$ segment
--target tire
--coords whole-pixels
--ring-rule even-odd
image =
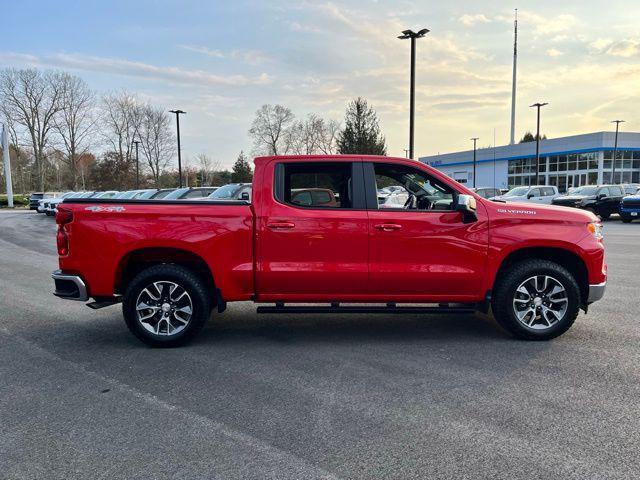
[[[600,216],[603,221],[609,219],[611,214],[609,213],[602,213]]]
[[[579,286],[571,273],[559,264],[547,260],[531,259],[514,264],[496,280],[492,302],[494,316],[499,325],[517,338],[529,340],[549,340],[563,334],[572,326],[578,315],[581,302]],[[563,291],[556,290],[559,286]]]
[[[160,264],[148,268],[136,275],[127,288],[123,301],[123,313],[126,325],[133,334],[144,343],[154,347],[176,347],[186,344],[198,333],[210,317],[211,309],[211,298],[203,280],[187,268],[172,264]],[[147,307],[138,309],[139,306]]]
[[[620,215],[622,216],[620,217],[623,223],[630,223],[632,222],[632,218],[630,217]]]

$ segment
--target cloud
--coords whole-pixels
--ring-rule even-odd
[[[609,55],[620,57],[627,58],[635,57],[640,55],[640,40],[622,40],[624,41],[617,42],[613,44],[606,50]]]
[[[472,26],[478,23],[488,23],[491,21],[488,17],[483,14],[463,14],[459,19],[460,22],[466,26]]]
[[[598,38],[588,44],[588,49],[591,54],[604,54],[616,57],[627,58],[638,56],[640,56],[640,40],[636,39],[626,39],[618,41],[612,41],[611,39],[603,38]]]
[[[296,21],[287,22],[289,27],[292,31],[300,32],[304,32],[319,33],[323,30],[315,26],[306,24],[304,24]]]
[[[250,65],[258,65],[271,60],[269,56],[263,52],[258,50],[242,49],[233,50],[229,52],[225,52],[215,49],[211,49],[205,46],[183,45],[179,45],[179,47],[185,50],[205,55],[209,57],[223,59],[225,58],[238,59]]]
[[[555,48],[551,48],[546,51],[547,55],[551,57],[555,57],[562,56],[564,53],[561,51]]]
[[[183,45],[179,45],[179,47],[185,50],[194,52],[202,54],[210,57],[217,58],[223,58],[226,56],[219,50],[213,50],[203,46]]]
[[[542,36],[546,37],[551,36],[556,39],[563,39],[564,32],[572,32],[579,22],[577,18],[570,14],[564,14],[544,16],[527,10],[518,10],[518,21],[519,27],[529,30],[533,30],[534,35],[538,37]],[[512,23],[514,19],[512,16],[498,15],[494,19],[508,23]]]
[[[186,84],[202,86],[214,86],[218,85],[233,86],[264,85],[272,82],[271,77],[265,73],[255,77],[249,77],[242,75],[219,75],[202,70],[184,69],[178,67],[162,66],[116,58],[91,56],[62,53],[41,56],[29,55],[11,52],[0,53],[0,61],[13,63],[17,63],[54,68],[62,68],[154,79],[158,81],[165,81],[178,84]]]

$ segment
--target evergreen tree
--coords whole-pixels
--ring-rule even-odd
[[[522,138],[519,142],[520,143],[535,142],[537,137],[530,132],[526,132]],[[544,135],[539,139],[541,140],[545,140],[547,139],[546,135]]]
[[[231,178],[232,182],[237,183],[244,183],[252,181],[253,174],[251,166],[242,150],[233,166]]]
[[[345,128],[340,132],[337,143],[339,154],[357,154],[386,155],[386,150],[385,139],[380,132],[379,124],[376,113],[367,103],[365,99],[358,97],[348,105],[345,116]]]

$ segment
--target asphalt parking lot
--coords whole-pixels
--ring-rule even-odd
[[[180,349],[154,350],[141,344],[126,330],[119,306],[93,311],[81,304],[53,298],[50,272],[56,268],[54,220],[29,211],[0,211],[0,478],[140,478],[225,479],[242,478],[475,479],[479,478],[602,479],[638,478],[640,470],[640,315],[640,223],[605,222],[609,283],[605,298],[590,308],[566,335],[547,343],[517,341],[503,334],[489,317],[461,315],[423,316],[258,316],[252,303],[232,304],[224,315],[215,317],[193,344]]]

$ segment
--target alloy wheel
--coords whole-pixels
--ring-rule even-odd
[[[547,275],[538,275],[527,278],[515,291],[513,302],[513,309],[517,319],[526,327],[536,330],[543,330],[551,328],[563,319],[568,309],[568,294],[563,284],[555,278]]]
[[[169,336],[176,335],[186,328],[193,314],[193,305],[192,300],[188,293],[182,286],[170,281],[156,281],[146,286],[139,294],[136,301],[136,311],[138,321],[143,328],[156,335]]]

